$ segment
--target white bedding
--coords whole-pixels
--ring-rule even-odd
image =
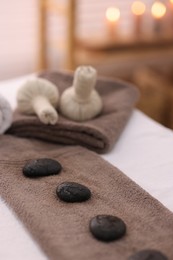
[[[101,156],[106,160],[123,171],[128,176],[161,202],[169,209],[173,211],[173,163],[173,132],[150,119],[142,113],[135,109],[129,121],[118,142],[110,153]],[[47,259],[21,223],[14,214],[0,198],[0,260],[40,260]],[[21,78],[3,82],[0,83],[0,92],[11,104],[13,108],[16,106],[16,92],[19,86],[28,79],[28,76]]]

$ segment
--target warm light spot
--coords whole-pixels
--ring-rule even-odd
[[[120,10],[118,8],[114,7],[109,7],[106,11],[106,18],[111,22],[116,22],[120,17]]]
[[[152,7],[151,11],[153,16],[158,19],[162,18],[165,14],[166,12],[166,7],[163,3],[159,2],[155,2],[152,6]]]
[[[173,0],[170,0],[170,3],[173,4]]]
[[[134,14],[136,15],[140,15],[144,14],[144,13],[146,9],[146,7],[144,3],[140,1],[135,1],[132,5],[131,9]]]

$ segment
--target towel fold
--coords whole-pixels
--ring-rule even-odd
[[[2,96],[0,94],[0,134],[2,134],[9,128],[12,123],[12,110],[10,105],[6,99]]]
[[[51,144],[34,140],[29,140],[6,135],[0,137],[0,194],[14,210],[30,231],[47,255],[49,259],[55,260],[59,259],[64,260],[116,260],[125,260],[136,252],[147,249],[159,250],[171,260],[173,257],[172,240],[173,236],[173,214],[169,211],[160,203],[127,177],[122,172],[105,161],[95,153],[88,150],[82,147],[74,146],[63,146]],[[122,219],[126,223],[127,229],[126,235],[122,238],[116,241],[110,243],[106,243],[96,240],[91,234],[89,230],[89,220],[99,214],[107,214],[114,215]],[[34,179],[25,178],[22,172],[23,166],[30,160],[39,158],[46,157],[58,160],[61,164],[63,168],[62,172],[58,175]],[[91,190],[92,195],[90,200],[82,203],[67,203],[59,200],[56,196],[56,189],[58,185],[64,181],[77,182],[86,186]]]
[[[29,137],[36,138],[51,142],[72,145],[79,145],[84,146],[99,153],[104,153],[111,149],[112,147],[118,139],[125,125],[126,124],[139,95],[137,89],[130,84],[120,81],[116,81],[104,79],[99,79],[96,84],[96,88],[103,100],[103,110],[101,114],[95,118],[81,123],[72,121],[60,115],[58,123],[54,126],[43,125],[35,116],[25,116],[16,111],[14,115],[14,120],[12,126],[7,133],[22,137]],[[51,81],[58,86],[60,93],[62,93],[66,88],[71,86],[73,81],[73,75],[59,72],[44,72],[39,76]]]

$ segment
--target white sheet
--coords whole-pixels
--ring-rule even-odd
[[[135,109],[129,121],[118,142],[110,153],[101,156],[106,160],[123,171],[127,175],[161,202],[173,212],[173,205],[172,201],[173,195],[173,132],[150,119],[142,113]],[[43,260],[47,258],[45,256],[37,245],[32,239],[21,223],[13,213],[0,198],[0,229],[1,233],[0,238],[0,259],[5,260],[24,260]],[[13,108],[16,106],[16,102],[15,98],[18,87],[29,78],[34,76],[27,76],[25,77],[0,83],[0,93],[9,100]]]

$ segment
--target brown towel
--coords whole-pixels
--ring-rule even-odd
[[[119,170],[115,168],[105,161],[95,153],[81,147],[75,146],[64,146],[49,144],[45,142],[27,140],[6,135],[0,137],[0,195],[8,202],[30,231],[50,259],[71,260],[125,260],[132,254],[140,250],[147,249],[154,249],[160,251],[167,256],[170,260],[173,259],[173,214],[166,209],[165,207],[132,181]],[[89,233],[89,220],[98,214],[109,214],[117,216],[123,219],[127,226],[127,234],[122,238],[114,242],[108,243],[98,241]],[[62,172],[58,175],[34,179],[30,179],[23,176],[22,169],[26,162],[30,159],[35,159],[41,157],[46,157],[56,159],[62,164],[63,168]],[[88,187],[92,193],[91,199],[82,203],[71,204],[60,201],[56,196],[55,190],[58,185],[65,181],[69,181],[81,183]]]
[[[43,125],[35,116],[28,116],[22,115],[16,111],[13,124],[8,133],[11,134],[22,137],[32,137],[51,142],[72,145],[81,145],[86,147],[99,153],[103,153],[110,150],[119,137],[132,111],[134,105],[139,95],[137,89],[131,85],[120,81],[114,81],[102,79],[98,79],[96,88],[102,97],[104,108],[100,116],[83,123],[78,123],[60,116],[59,122],[54,126]],[[64,89],[72,85],[73,76],[69,74],[57,72],[46,72],[40,75],[40,76],[49,80],[56,84],[59,88],[61,94]]]

